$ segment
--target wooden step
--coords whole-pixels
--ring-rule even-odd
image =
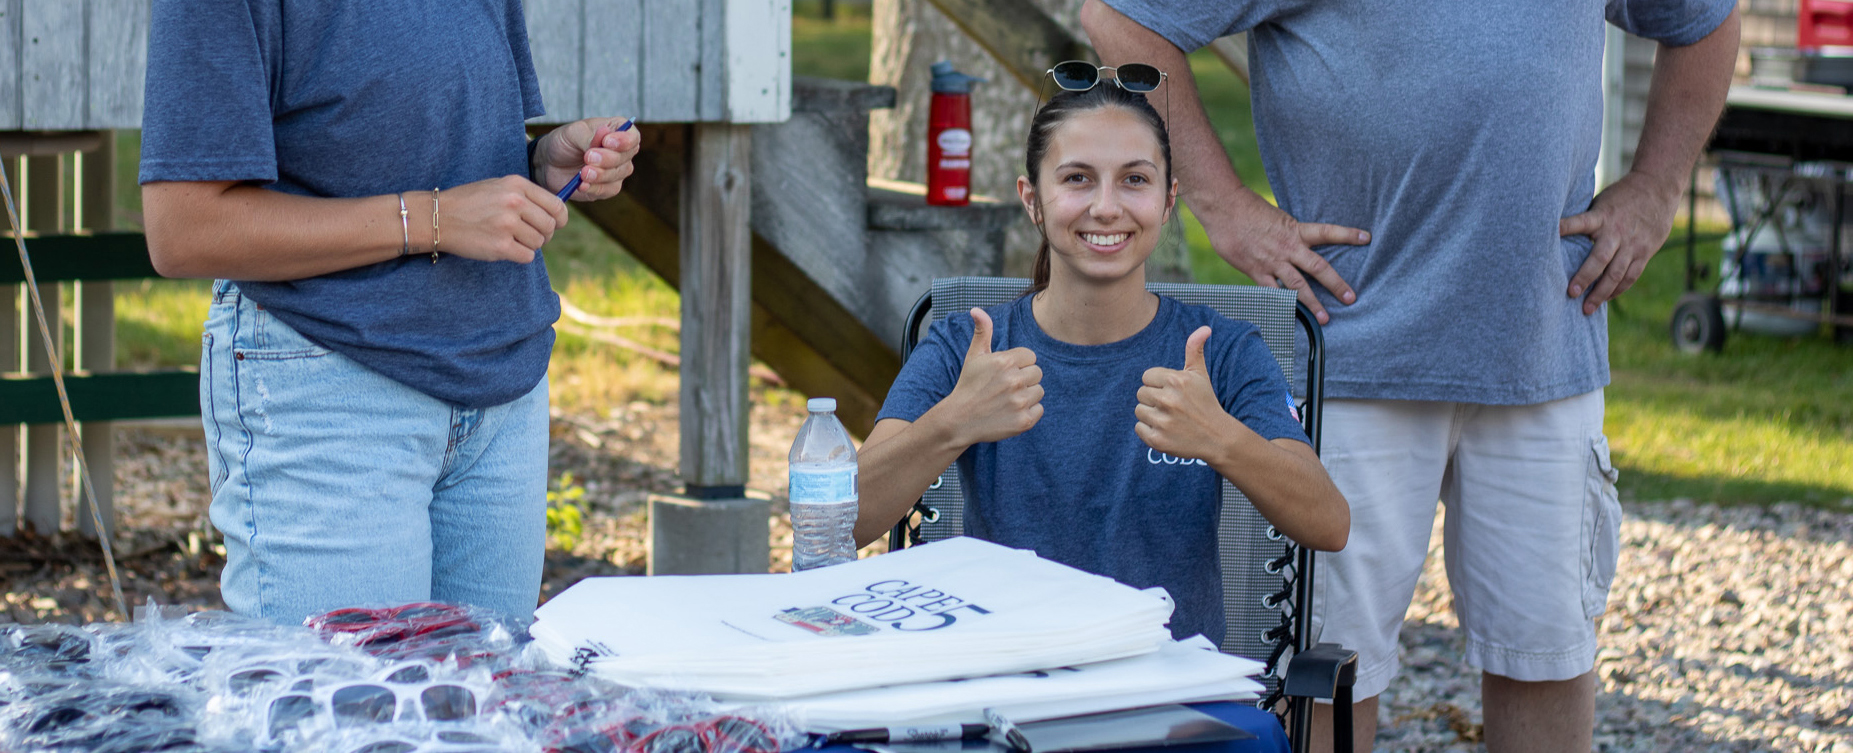
[[[868,110],[893,105],[893,88],[800,77],[793,83],[793,116],[789,122],[752,126],[753,355],[780,373],[794,389],[808,395],[837,397],[840,417],[853,432],[865,436],[900,365],[899,346],[905,314],[933,277],[966,274],[996,274],[1001,270],[1004,229],[1022,215],[1019,206],[980,200],[965,208],[934,207],[892,184],[871,188],[866,170]],[[644,145],[622,196],[580,208],[588,217],[674,286],[679,280],[677,242],[688,127],[680,125],[642,125]]]

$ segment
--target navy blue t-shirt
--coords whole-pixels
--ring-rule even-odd
[[[1104,345],[1074,345],[1051,338],[1036,324],[1028,296],[986,310],[993,319],[993,350],[1027,347],[1036,354],[1042,377],[1044,415],[1030,431],[999,442],[974,445],[957,459],[967,505],[965,533],[1012,547],[1031,549],[1043,557],[1139,587],[1164,586],[1176,603],[1170,629],[1179,639],[1198,633],[1220,643],[1225,629],[1216,530],[1221,498],[1221,475],[1200,460],[1181,460],[1148,447],[1134,432],[1137,393],[1148,367],[1183,368],[1186,337],[1201,325],[1213,327],[1205,348],[1205,362],[1223,408],[1263,438],[1306,441],[1280,368],[1253,325],[1228,319],[1212,309],[1162,298],[1154,321],[1131,338]],[[951,392],[958,380],[974,327],[969,313],[957,311],[935,325],[904,366],[877,417],[915,421]]]
[[[523,120],[543,113],[519,0],[411,0],[383,3],[285,3],[278,0],[154,0],[150,33],[140,181],[252,181],[279,192],[314,197],[357,197],[446,188],[495,177],[528,174]],[[528,393],[546,373],[559,306],[542,263],[493,263],[416,255],[313,278],[284,282],[237,281],[240,290],[307,338],[433,397],[472,409],[504,403]]]

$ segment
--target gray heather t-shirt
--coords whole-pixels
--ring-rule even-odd
[[[1263,438],[1307,440],[1295,415],[1281,369],[1252,325],[1227,319],[1211,309],[1162,298],[1156,318],[1138,334],[1116,343],[1088,346],[1065,343],[1044,334],[1031,313],[1029,297],[986,309],[994,321],[993,350],[1026,347],[1036,354],[1042,377],[1044,415],[1032,429],[1016,437],[972,446],[956,460],[967,507],[965,533],[1009,546],[1033,550],[1043,557],[1139,587],[1163,586],[1176,603],[1169,629],[1178,638],[1201,634],[1219,643],[1225,632],[1216,536],[1222,478],[1203,462],[1168,456],[1149,447],[1134,433],[1134,412],[1145,369],[1153,367],[1183,368],[1186,337],[1201,325],[1213,327],[1205,348],[1205,362],[1223,408]],[[971,315],[957,311],[935,325],[907,361],[886,398],[878,419],[917,420],[954,389],[974,330]]]
[[[141,181],[251,181],[278,192],[315,197],[355,197],[452,187],[488,178],[528,174],[523,120],[543,113],[519,0],[416,0],[374,3],[282,2],[275,0],[154,0],[146,82]],[[309,339],[433,397],[470,408],[502,404],[529,392],[546,373],[559,307],[541,260],[526,265],[414,256],[308,279],[285,282],[237,281],[240,290]],[[430,216],[414,213],[409,221],[429,224]]]
[[[1374,234],[1369,246],[1329,246],[1318,249],[1359,295],[1355,305],[1341,305],[1321,287],[1318,294],[1333,318],[1327,329],[1329,397],[1458,401],[1491,404],[1532,404],[1584,393],[1608,384],[1606,310],[1589,317],[1564,291],[1592,245],[1588,236],[1558,237],[1558,219],[1585,211],[1592,200],[1601,126],[1601,66],[1604,18],[1631,32],[1674,45],[1693,44],[1716,28],[1735,6],[1733,0],[1629,0],[1557,2],[1530,0],[1106,0],[1111,6],[1189,52],[1227,34],[1249,30],[1253,110],[1259,149],[1280,207],[1299,220],[1365,228]]]

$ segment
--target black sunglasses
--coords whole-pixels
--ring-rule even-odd
[[[1045,72],[1058,87],[1067,91],[1087,91],[1099,84],[1102,71],[1114,71],[1113,81],[1122,88],[1136,93],[1151,93],[1166,79],[1166,74],[1150,64],[1132,63],[1119,66],[1098,66],[1082,61],[1070,61],[1060,62]]]
[[[1155,91],[1167,78],[1167,74],[1150,64],[1138,63],[1129,63],[1118,66],[1099,66],[1083,61],[1071,60],[1058,63],[1044,72],[1045,76],[1052,80],[1059,89],[1074,92],[1084,92],[1092,89],[1100,84],[1102,71],[1113,71],[1113,83],[1125,90],[1144,95]],[[1038,86],[1037,112],[1047,100],[1046,87]],[[1169,123],[1169,90],[1165,90],[1164,122]]]

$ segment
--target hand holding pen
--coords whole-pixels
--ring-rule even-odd
[[[510,175],[427,192],[414,191],[397,194],[400,211],[401,257],[428,254],[434,264],[442,253],[483,261],[532,262],[536,253],[568,219],[566,207],[558,202],[576,194],[582,202],[614,197],[632,170],[631,160],[639,149],[639,135],[631,131],[632,121],[579,120],[556,129],[533,143],[531,177]],[[550,201],[546,185],[562,178],[565,185]],[[411,216],[424,217],[429,206],[430,223],[412,223]]]
[[[584,180],[588,168],[592,172],[595,183],[602,176],[610,176],[610,172],[619,172],[610,195],[615,195],[632,169],[629,162],[637,153],[637,147],[624,148],[624,141],[618,134],[629,131],[633,121],[628,119],[614,129],[609,126],[599,126],[591,138],[591,147],[586,150],[586,167],[581,167],[556,195],[561,200],[571,199]],[[607,167],[603,164],[612,159],[607,152],[617,152],[617,158],[622,161],[613,167]]]

